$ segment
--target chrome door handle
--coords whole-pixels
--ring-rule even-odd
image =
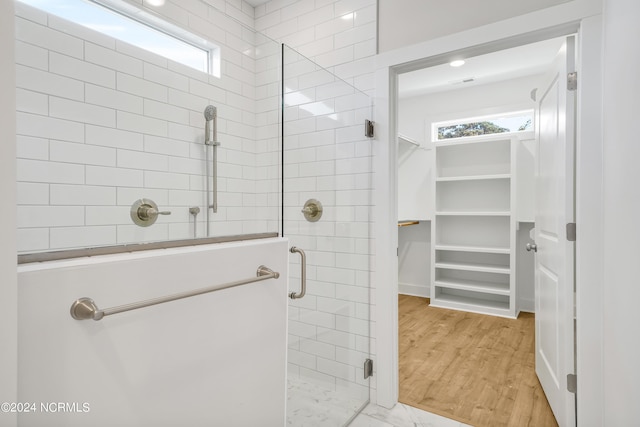
[[[300,293],[292,292],[288,295],[292,299],[299,299],[305,296],[306,292],[306,256],[305,252],[301,249],[294,246],[290,248],[290,253],[299,253],[301,257],[301,289]]]
[[[526,246],[526,250],[530,252],[530,251],[537,252],[537,245],[535,243],[531,244],[532,243],[527,243]]]

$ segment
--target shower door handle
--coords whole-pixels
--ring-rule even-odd
[[[301,249],[294,246],[290,248],[290,253],[299,253],[301,257],[301,289],[300,293],[292,292],[288,295],[292,299],[299,299],[305,296],[306,292],[306,256],[305,252]]]

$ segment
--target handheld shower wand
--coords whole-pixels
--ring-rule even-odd
[[[205,125],[205,145],[215,145],[217,140],[217,109],[213,105],[209,105],[204,109]]]
[[[217,140],[217,109],[213,105],[209,105],[204,109],[205,125],[205,146],[212,146],[212,184],[213,188],[210,192],[208,174],[209,168],[209,164],[207,161],[207,209],[206,222],[207,237],[211,236],[209,232],[210,226],[210,209],[212,209],[214,213],[217,213],[217,148],[220,144]]]

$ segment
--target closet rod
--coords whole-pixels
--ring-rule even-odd
[[[419,221],[401,221],[403,222],[398,222],[398,226],[401,227],[409,226],[412,225],[416,225],[420,223]]]

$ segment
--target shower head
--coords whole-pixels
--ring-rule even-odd
[[[217,109],[213,105],[209,105],[204,109],[205,125],[205,145],[216,145],[217,137]]]
[[[204,110],[204,114],[205,120],[209,121],[214,119],[216,117],[217,111],[216,107],[212,105],[208,105]]]

